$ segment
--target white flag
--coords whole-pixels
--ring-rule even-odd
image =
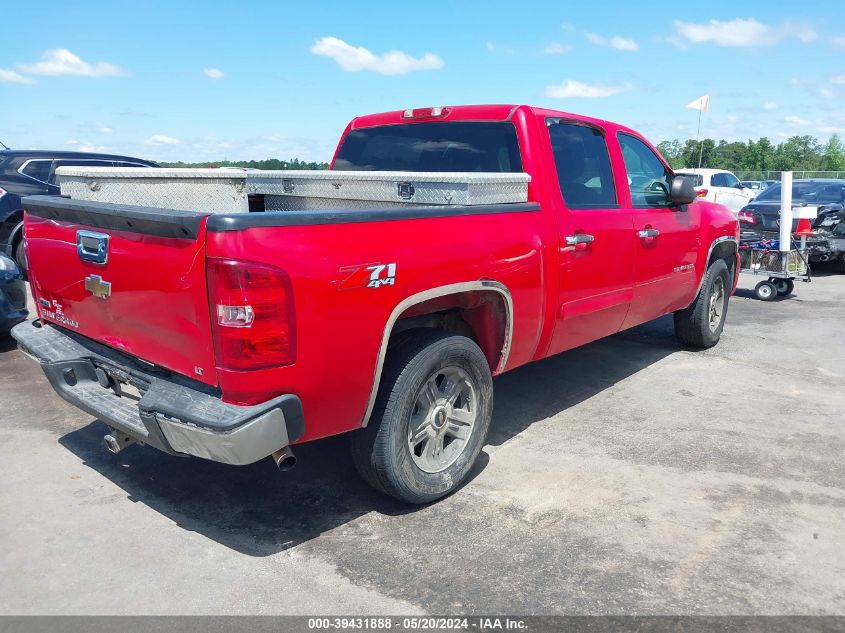
[[[708,112],[709,100],[709,94],[707,94],[687,104],[686,108],[697,110],[704,112]]]

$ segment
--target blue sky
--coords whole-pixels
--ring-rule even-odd
[[[684,106],[704,93],[711,94],[710,110],[703,118],[703,136],[740,140],[766,135],[776,142],[795,134],[811,134],[823,139],[845,127],[845,3],[826,0],[807,4],[760,2],[656,3],[476,2],[241,2],[56,2],[41,0],[36,11],[26,2],[7,3],[3,9],[5,27],[0,55],[0,140],[12,147],[103,150],[162,160],[293,158],[327,161],[345,124],[355,115],[399,108],[484,102],[529,103],[627,123],[654,141],[695,136],[696,112]]]

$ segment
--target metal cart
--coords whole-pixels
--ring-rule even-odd
[[[778,240],[766,240],[759,242],[740,244],[740,272],[768,277],[756,285],[755,294],[758,299],[765,301],[773,301],[776,297],[790,295],[794,288],[794,283],[796,279],[806,282],[811,282],[810,267],[807,260],[806,249],[802,249],[792,240],[792,250],[784,252],[779,250]]]

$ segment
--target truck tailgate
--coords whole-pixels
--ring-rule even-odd
[[[90,202],[36,196],[24,199],[27,251],[34,296],[41,318],[149,362],[211,385],[217,384],[206,281],[205,252],[205,214]]]

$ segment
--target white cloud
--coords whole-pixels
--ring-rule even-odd
[[[791,115],[784,118],[784,122],[791,126],[798,127],[809,125],[810,121],[801,117],[795,115]]]
[[[107,62],[98,62],[90,64],[66,49],[53,49],[45,52],[42,56],[40,61],[30,64],[20,64],[16,67],[22,72],[35,75],[58,76],[77,76],[98,77],[127,75],[126,71],[117,66]]]
[[[340,39],[333,37],[322,37],[309,50],[314,54],[331,58],[344,70],[350,72],[357,72],[367,70],[385,75],[399,75],[421,70],[430,70],[442,68],[445,64],[440,57],[432,53],[425,53],[421,58],[414,58],[401,51],[395,50],[378,55],[363,47],[355,47]]]
[[[72,138],[71,140],[66,141],[66,144],[73,147],[74,151],[89,152],[102,153],[108,150],[107,146],[99,145],[85,141],[81,142]]]
[[[105,153],[111,148],[103,145],[98,145],[91,143],[84,143],[79,146],[78,150],[82,152]]]
[[[612,96],[629,90],[631,86],[627,84],[613,86],[600,83],[588,84],[572,80],[568,80],[559,85],[550,85],[546,87],[545,94],[550,97],[562,99],[569,98],[602,98]]]
[[[35,83],[33,79],[23,76],[12,70],[0,69],[0,83],[8,83],[31,84]]]
[[[837,84],[845,84],[845,74],[841,74],[843,75],[839,75],[831,77],[831,82]]]
[[[112,128],[105,126],[103,126],[98,128],[98,132],[105,134],[109,134],[113,132]]]
[[[559,42],[551,42],[543,50],[544,54],[551,55],[557,55],[566,53],[572,51],[573,49],[572,45],[557,43]]]
[[[808,42],[816,39],[817,35],[812,28],[798,23],[786,22],[777,27],[760,22],[753,18],[738,18],[730,21],[721,21],[713,19],[706,23],[694,23],[674,20],[675,34],[670,40],[677,45],[709,43],[725,47],[745,47],[772,46],[787,38],[796,38],[803,42]]]
[[[222,78],[225,74],[220,69],[212,67],[203,69],[204,75],[214,80],[218,80]]]
[[[160,134],[156,134],[143,141],[144,144],[151,145],[178,145],[182,142],[177,138],[172,137]]]
[[[820,88],[818,92],[819,92],[819,95],[825,98],[829,98],[833,96],[833,91],[827,88]]]
[[[496,47],[495,46],[491,41],[487,41],[485,44],[486,49],[490,52],[492,53],[496,51]]]
[[[773,101],[769,101],[763,104],[763,108],[766,110],[774,110],[778,108],[778,104]]]
[[[584,34],[586,39],[593,44],[603,46],[609,46],[615,49],[623,51],[631,51],[631,52],[639,50],[639,45],[632,39],[619,36],[614,36],[609,38],[588,32]]]
[[[834,45],[841,48],[845,48],[845,36],[838,36],[840,37],[835,37],[831,40]]]

